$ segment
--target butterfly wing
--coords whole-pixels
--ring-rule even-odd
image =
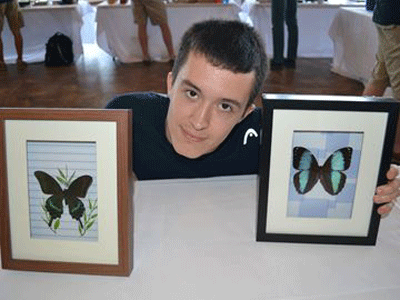
[[[85,207],[82,201],[77,197],[82,198],[86,197],[87,192],[93,180],[91,176],[86,175],[80,177],[73,181],[69,187],[65,192],[65,196],[66,202],[69,208],[69,212],[72,218],[77,219],[80,223],[83,228],[80,218],[82,217],[85,210]]]
[[[81,225],[82,228],[83,226],[83,225],[81,221],[81,217],[82,217],[85,211],[85,207],[82,201],[75,197],[69,195],[65,197],[66,199],[67,204],[69,208],[69,212],[72,218],[76,219]]]
[[[46,200],[45,204],[45,208],[51,217],[48,225],[50,228],[54,219],[60,218],[63,213],[63,206],[62,201],[64,196],[62,189],[55,179],[48,174],[42,171],[34,171],[34,175],[37,179],[40,185],[41,189],[44,194],[48,194],[52,195]]]
[[[49,213],[51,217],[49,221],[48,225],[50,228],[54,219],[60,218],[63,213],[63,206],[62,201],[64,197],[61,193],[60,195],[54,195],[50,197],[46,200],[45,207],[45,208]]]
[[[51,176],[48,174],[42,171],[36,171],[35,170],[34,175],[37,179],[40,185],[41,189],[44,194],[48,194],[57,195],[62,194],[62,189],[55,179]]]
[[[91,176],[85,175],[78,178],[72,182],[67,190],[67,194],[74,195],[75,197],[79,197],[82,198],[86,197],[87,192],[92,183],[93,180]]]
[[[327,192],[332,195],[336,195],[341,192],[345,185],[346,180],[347,176],[342,172],[346,170],[350,167],[352,154],[352,147],[346,147],[337,150],[328,158],[324,164],[321,169],[320,180],[322,185]]]
[[[294,184],[296,191],[300,194],[304,194],[310,191],[318,181],[319,166],[314,156],[311,151],[303,147],[293,147],[293,166],[296,170],[300,170],[293,176]]]

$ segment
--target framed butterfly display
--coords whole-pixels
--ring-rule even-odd
[[[0,213],[1,255],[2,269],[107,275],[129,276],[133,267],[133,198],[133,176],[131,166],[132,149],[131,112],[126,110],[56,109],[24,109],[0,109],[0,138],[2,142],[0,149],[1,165],[1,192]]]
[[[263,94],[263,132],[260,156],[258,212],[257,223],[257,241],[310,243],[375,245],[378,231],[380,218],[372,201],[376,186],[386,182],[386,173],[390,166],[394,138],[399,110],[399,104],[391,99],[362,97],[301,95]]]

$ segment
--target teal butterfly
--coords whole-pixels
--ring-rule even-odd
[[[45,201],[45,208],[51,216],[48,226],[51,227],[53,220],[61,217],[63,213],[63,199],[65,199],[66,205],[68,205],[70,216],[80,222],[79,223],[83,229],[83,225],[81,219],[85,211],[85,207],[82,201],[77,197],[82,198],[86,197],[87,192],[93,180],[91,176],[85,175],[74,180],[67,189],[63,190],[55,179],[48,174],[42,171],[37,171],[33,173],[39,182],[41,189],[44,194],[52,195]]]
[[[328,158],[322,166],[319,165],[314,155],[308,149],[301,147],[293,147],[293,168],[300,171],[295,174],[293,180],[296,191],[300,194],[304,194],[310,191],[315,186],[318,181],[320,181],[325,191],[331,195],[336,195],[341,192],[345,185],[347,176],[343,172],[350,167],[352,152],[353,151],[351,147],[347,147],[336,150]]]

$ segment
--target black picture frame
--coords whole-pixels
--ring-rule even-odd
[[[393,99],[376,97],[271,94],[263,94],[262,100],[263,104],[262,141],[260,156],[257,227],[256,240],[269,242],[313,243],[326,244],[375,245],[380,221],[377,206],[372,200],[376,186],[386,183],[386,173],[390,166],[400,104]],[[324,186],[333,185],[344,180],[342,189],[336,194]],[[318,177],[323,167],[334,171],[325,173],[330,175],[324,179]],[[318,150],[324,158],[317,159],[311,147]],[[343,149],[348,149],[347,143],[353,145],[347,153]],[[305,183],[311,185],[304,189]],[[342,163],[347,159],[349,164]],[[338,165],[343,169],[337,170]],[[329,150],[322,150],[324,146]]]

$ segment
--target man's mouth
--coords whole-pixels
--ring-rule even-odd
[[[184,136],[188,141],[192,142],[196,142],[196,143],[204,141],[207,138],[200,136],[196,135],[191,133],[187,130],[182,127],[181,128],[182,132]]]

